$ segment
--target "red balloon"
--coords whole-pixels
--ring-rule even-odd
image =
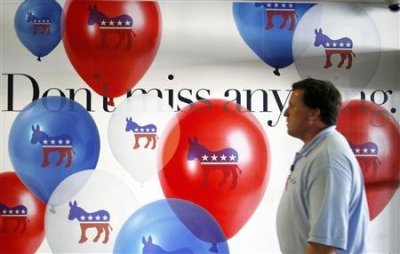
[[[386,207],[386,206],[394,195],[400,183],[400,158],[399,154],[400,148],[400,132],[399,125],[391,114],[383,107],[368,101],[358,100],[352,100],[344,103],[338,117],[337,128],[347,139],[350,143],[363,172],[364,176],[371,221]]]
[[[64,29],[63,42],[68,57],[75,69],[85,82],[100,95],[111,98],[109,104],[113,105],[112,99],[126,93],[140,80],[152,63],[159,47],[161,32],[161,18],[158,3],[153,1],[94,0],[69,0],[65,3],[63,25]]]
[[[195,102],[178,113],[176,120],[170,123],[161,143],[161,155],[159,159],[160,165],[159,177],[164,194],[168,198],[178,198],[190,201],[201,206],[210,212],[218,222],[228,239],[237,233],[246,223],[252,215],[263,197],[268,182],[270,158],[269,145],[262,127],[253,115],[237,104],[229,101],[215,99]]]
[[[26,188],[14,172],[0,173],[0,249],[0,253],[35,253],[45,237],[44,226],[44,217],[46,205],[43,203]]]

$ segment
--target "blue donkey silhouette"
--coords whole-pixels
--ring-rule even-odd
[[[56,136],[51,136],[41,130],[39,125],[33,126],[32,124],[32,131],[31,144],[40,143],[42,148],[43,156],[41,167],[46,167],[50,165],[49,157],[51,153],[58,153],[58,159],[56,162],[56,166],[60,166],[66,157],[65,169],[71,167],[73,154],[74,154],[73,147],[72,137],[68,134],[64,134]]]
[[[51,31],[50,30],[51,23],[51,19],[47,17],[39,17],[35,16],[31,11],[27,13],[27,22],[31,22],[33,25],[33,34],[36,35],[38,31],[39,28],[41,28],[43,34],[49,35]]]
[[[194,252],[189,248],[180,248],[172,251],[168,251],[164,249],[158,245],[153,243],[152,238],[150,235],[147,240],[146,242],[146,240],[144,236],[143,235],[142,240],[143,245],[142,254],[193,254]]]
[[[133,39],[136,35],[132,29],[133,21],[132,17],[126,14],[118,15],[120,16],[110,17],[104,13],[97,9],[97,5],[92,5],[94,6],[89,6],[89,12],[88,25],[92,25],[96,24],[101,33],[102,37],[101,47],[104,48],[108,47],[107,42],[108,35],[114,34],[118,36],[118,41],[114,48],[120,48],[125,41],[126,46],[124,50],[129,50],[131,47]]]
[[[110,223],[110,215],[108,211],[104,210],[100,210],[93,212],[87,212],[82,208],[78,206],[77,201],[69,202],[69,206],[70,210],[69,209],[68,219],[71,220],[77,219],[79,222],[81,230],[81,237],[78,243],[85,243],[88,239],[86,235],[86,230],[89,228],[95,228],[97,231],[97,235],[92,241],[97,242],[104,231],[104,238],[103,243],[107,243],[109,239],[110,229],[112,230]]]
[[[340,55],[340,61],[337,66],[337,67],[341,68],[347,58],[347,64],[346,69],[350,69],[352,66],[353,58],[355,55],[352,50],[353,46],[353,42],[349,37],[345,37],[335,40],[332,39],[322,32],[321,27],[319,30],[315,29],[315,37],[314,46],[318,48],[321,44],[324,49],[326,57],[326,61],[324,67],[324,68],[328,68],[332,66],[331,57],[332,55],[336,54]]]
[[[215,151],[210,151],[207,147],[203,145],[198,142],[197,138],[187,140],[189,143],[188,161],[189,160],[199,159],[201,167],[203,171],[203,186],[208,188],[209,184],[209,172],[217,170],[223,173],[223,179],[219,183],[219,187],[222,187],[230,176],[232,176],[232,181],[230,186],[230,190],[236,188],[239,174],[241,174],[241,170],[238,165],[239,156],[237,151],[232,148],[225,148],[221,150]]]

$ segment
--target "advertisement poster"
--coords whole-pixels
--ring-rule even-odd
[[[0,235],[3,250],[27,253],[281,253],[275,226],[277,210],[295,154],[302,148],[303,142],[288,135],[285,112],[293,83],[309,77],[332,81],[342,94],[344,105],[354,105],[351,110],[343,111],[338,128],[352,144],[365,179],[370,217],[367,244],[368,253],[400,253],[400,161],[399,157],[400,137],[400,12],[390,11],[385,1],[369,2],[288,1],[262,2],[219,0],[200,1],[66,0],[1,0],[0,11],[1,84]],[[219,168],[201,161],[230,162]]]

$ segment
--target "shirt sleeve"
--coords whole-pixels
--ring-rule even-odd
[[[346,249],[347,243],[348,222],[349,218],[349,204],[351,189],[351,177],[349,170],[334,168],[323,168],[325,169],[318,170],[314,177],[311,177],[307,187],[308,191],[307,194],[310,229],[308,237],[308,241],[331,246],[341,249]]]

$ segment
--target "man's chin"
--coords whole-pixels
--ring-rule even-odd
[[[295,137],[293,132],[288,129],[287,130],[287,134],[290,136]]]

